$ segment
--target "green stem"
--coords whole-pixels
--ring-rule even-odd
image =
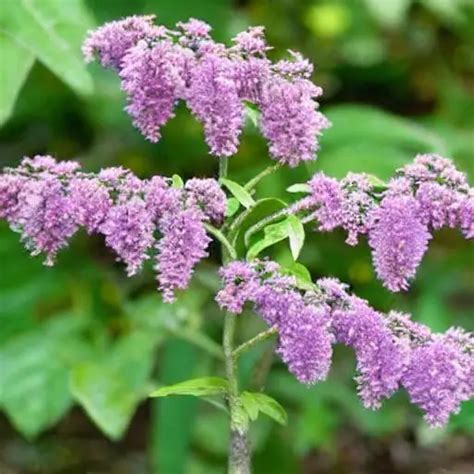
[[[230,259],[233,260],[237,259],[237,255],[235,250],[223,233],[218,229],[207,223],[204,223],[204,226],[208,232],[218,239],[222,244],[226,251]]]
[[[223,348],[225,364],[225,371],[229,386],[227,401],[230,415],[230,436],[229,447],[228,474],[250,474],[250,452],[248,440],[248,426],[244,416],[242,418],[242,409],[239,394],[237,367],[233,355],[233,348],[236,329],[237,317],[229,312],[225,313],[223,336]],[[215,236],[222,244],[222,263],[225,264],[232,260],[237,258],[236,252],[223,233],[211,226],[206,226],[207,230]],[[225,178],[227,174],[228,163],[226,158],[220,158],[219,167],[219,178]]]
[[[250,452],[248,440],[248,423],[242,415],[242,408],[239,394],[237,368],[236,362],[233,356],[233,344],[236,328],[237,316],[227,312],[225,316],[223,342],[225,361],[226,377],[229,383],[228,400],[230,415],[230,437],[228,467],[228,474],[250,474]]]
[[[281,218],[288,214],[288,208],[284,208],[264,218],[248,228],[244,235],[244,240],[247,246],[250,241],[250,237],[261,230],[268,225]]]
[[[268,175],[279,169],[281,166],[278,162],[277,164],[270,166],[266,168],[260,173],[245,184],[244,187],[247,191],[252,191],[255,187],[260,181],[262,179]],[[252,209],[247,209],[238,216],[233,221],[225,223],[222,227],[222,229],[227,229],[229,226],[229,234],[239,226],[241,222]]]
[[[247,216],[247,215],[253,211],[253,208],[249,208],[251,209],[246,209],[237,216],[231,223],[228,229],[227,234],[228,235],[232,235],[235,231],[241,224]]]
[[[222,157],[220,158],[219,159],[219,178],[224,178],[227,176],[228,168],[228,158]]]
[[[233,356],[236,361],[240,355],[245,352],[249,350],[258,344],[268,339],[277,333],[277,327],[273,327],[269,329],[258,334],[254,337],[250,339],[236,348],[233,352]]]
[[[253,190],[258,183],[265,177],[278,170],[281,166],[281,164],[277,163],[266,168],[245,184],[244,187],[247,191],[249,191]]]
[[[306,224],[311,222],[315,220],[315,217],[311,214],[308,215],[301,218],[301,222],[302,224]]]

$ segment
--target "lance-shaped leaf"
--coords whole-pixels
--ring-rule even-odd
[[[217,395],[226,393],[228,390],[228,383],[225,379],[218,377],[203,377],[199,378],[191,379],[179,383],[159,388],[151,393],[149,397],[165,397],[171,395],[177,395],[206,396]]]
[[[288,227],[288,232],[291,252],[294,260],[296,261],[299,255],[304,243],[305,238],[305,234],[304,227],[300,220],[294,215],[290,215],[287,217]]]
[[[263,393],[246,391],[242,393],[240,398],[243,406],[249,417],[252,421],[256,420],[260,411],[284,426],[287,422],[287,414],[283,407],[273,398]]]
[[[229,217],[233,216],[238,210],[240,206],[240,205],[239,201],[235,198],[232,197],[227,200],[226,212],[226,216]]]
[[[311,190],[310,186],[306,183],[295,183],[287,188],[287,192],[294,193],[309,193],[312,191]]]
[[[255,203],[255,201],[247,190],[239,184],[231,180],[222,178],[220,181],[245,208],[251,208]]]
[[[298,262],[294,262],[291,266],[282,267],[282,272],[289,275],[293,276],[295,279],[297,287],[303,290],[314,290],[315,286],[312,280],[311,275],[309,271],[305,266]]]
[[[173,174],[172,177],[172,187],[175,188],[180,189],[184,187],[184,183],[182,178],[178,175],[177,174]]]
[[[252,259],[259,255],[263,250],[287,238],[289,238],[291,252],[295,261],[298,257],[304,242],[305,234],[303,226],[297,217],[291,215],[279,222],[269,225],[264,228],[264,236],[250,247],[247,253],[247,258]]]
[[[255,127],[258,127],[258,125],[260,113],[256,105],[250,102],[246,101],[245,102],[244,106],[245,108],[245,112],[247,117],[250,121]]]

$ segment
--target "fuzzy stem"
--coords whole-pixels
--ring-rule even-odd
[[[228,240],[222,232],[211,225],[207,223],[204,223],[204,226],[208,232],[218,239],[224,247],[227,253],[231,260],[235,260],[237,257],[235,250]]]
[[[228,396],[227,398],[230,416],[230,433],[228,467],[228,474],[250,474],[251,470],[250,463],[250,450],[248,440],[248,425],[246,419],[242,415],[242,409],[239,394],[237,367],[233,355],[233,348],[236,329],[237,317],[226,311],[224,322],[223,339],[223,348],[225,364],[225,371],[229,386]],[[209,232],[213,234],[223,244],[222,249],[222,263],[225,264],[229,261],[237,258],[236,252],[223,233],[211,227],[207,226]],[[227,173],[227,158],[220,158],[219,171],[219,178],[225,178]]]
[[[244,187],[247,191],[249,191],[253,190],[258,183],[265,177],[278,170],[281,166],[281,164],[277,163],[266,168],[245,184]]]
[[[258,334],[254,337],[250,339],[236,348],[233,352],[233,356],[235,360],[243,353],[247,351],[255,346],[260,343],[271,337],[277,333],[277,327],[273,327],[269,329]]]
[[[258,232],[268,225],[281,218],[288,215],[289,208],[284,208],[264,218],[253,225],[245,232],[244,237],[245,243],[248,244],[251,236]]]

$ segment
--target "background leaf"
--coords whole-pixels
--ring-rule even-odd
[[[77,39],[83,37],[92,24],[81,4],[80,0],[68,0],[68,2],[62,2],[58,0],[20,0],[4,2],[0,14],[0,32],[41,62],[50,69],[73,89],[80,94],[90,94],[92,90],[92,80],[82,59]]]
[[[2,72],[0,75],[0,126],[9,119],[18,95],[34,62],[34,56],[4,33],[0,32],[0,55],[2,63]]]
[[[396,168],[400,167],[412,160],[417,153],[429,152],[450,155],[445,142],[442,138],[419,123],[367,106],[345,104],[328,108],[325,112],[333,125],[321,138],[320,169],[331,175],[339,178],[345,176],[349,171],[371,173],[382,179],[387,179],[392,176]]]
[[[75,317],[66,315],[55,318],[48,324],[43,326],[40,331],[32,331],[13,340],[0,349],[0,405],[6,413],[14,425],[24,436],[31,438],[53,425],[63,416],[73,403],[68,387],[68,366],[61,357],[61,344],[70,343],[78,328]]]
[[[385,0],[381,1],[377,0],[365,0],[367,7],[372,14],[383,26],[390,27],[398,27],[403,22],[409,7],[413,0]]]
[[[108,436],[113,439],[119,439],[125,431],[139,401],[146,396],[144,388],[151,372],[155,342],[155,337],[148,333],[132,333],[116,343],[111,352],[100,357],[95,357],[93,361],[80,363],[73,368],[71,376],[71,390],[74,397],[84,408],[100,429]]]
[[[196,416],[197,400],[191,397],[172,398],[158,398],[153,401],[153,408],[150,445],[154,472],[168,474],[186,472],[186,467],[189,461],[189,453],[193,422]],[[192,375],[195,371],[197,360],[197,349],[185,341],[171,339],[165,346],[160,372],[160,380],[164,383],[172,383]]]

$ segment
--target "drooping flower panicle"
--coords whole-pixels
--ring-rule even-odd
[[[103,234],[106,244],[127,267],[128,276],[137,273],[145,260],[158,251],[155,256],[158,285],[166,301],[173,302],[175,290],[186,288],[196,264],[207,255],[206,249],[210,241],[203,224],[208,221],[221,222],[224,216],[226,205],[226,196],[214,179],[191,179],[183,189],[172,188],[171,181],[159,176],[143,181],[124,168],[106,168],[95,174],[82,172],[77,162],[59,162],[48,156],[37,156],[33,158],[25,158],[17,168],[7,169],[0,176],[0,217],[8,221],[11,227],[21,233],[22,239],[33,255],[46,254],[45,264],[51,265],[59,251],[68,245],[68,241],[81,226],[89,233]]]
[[[378,276],[391,291],[397,291],[408,288],[408,281],[413,278],[418,267],[428,247],[428,243],[431,237],[426,225],[421,222],[418,217],[418,202],[412,197],[388,197],[384,199],[372,216],[374,223],[370,229],[369,236],[369,244],[372,248],[374,265]]]
[[[260,126],[262,133],[268,139],[271,158],[293,167],[302,161],[315,160],[318,147],[318,137],[330,123],[318,109],[317,99],[323,91],[311,82],[312,65],[299,54],[290,51],[291,59],[272,63],[265,54],[270,48],[266,42],[263,27],[252,27],[236,35],[230,47],[215,42],[210,35],[211,27],[204,22],[194,19],[178,23],[174,31],[153,24],[154,16],[138,16],[108,23],[89,34],[83,45],[83,51],[86,61],[98,58],[102,65],[117,71],[122,81],[122,88],[127,95],[127,111],[133,119],[133,123],[148,140],[155,142],[159,140],[161,127],[174,116],[173,109],[178,101],[183,100],[195,116],[203,124],[205,137],[211,153],[216,156],[227,157],[237,153],[244,120],[244,102],[248,101],[261,110]]]
[[[174,110],[177,99],[183,95],[186,81],[186,56],[182,48],[168,40],[164,40],[151,45],[144,41],[140,41],[137,45],[130,49],[129,53],[124,57],[119,75],[122,80],[122,89],[126,92],[128,104],[126,110],[132,118],[134,124],[149,141],[156,142],[161,138],[160,128],[174,116]]]
[[[307,213],[306,220],[315,220],[319,231],[331,231],[338,227],[344,229],[348,235],[346,242],[351,245],[357,244],[359,235],[367,235],[377,275],[390,291],[406,290],[420,263],[434,231],[446,227],[460,229],[465,238],[474,239],[474,189],[469,187],[465,174],[456,169],[450,160],[436,155],[417,155],[413,162],[398,170],[395,177],[382,186],[368,175],[350,173],[340,181],[317,172],[308,183],[309,194],[292,206],[291,213]]]
[[[82,50],[86,62],[91,62],[96,56],[103,66],[117,70],[122,67],[122,60],[129,50],[141,40],[147,39],[151,40],[165,35],[165,29],[153,25],[154,15],[147,16],[133,16],[120,20],[107,23],[96,30],[89,32],[88,36],[84,42]]]
[[[268,325],[277,329],[279,339],[276,351],[291,372],[301,383],[312,384],[326,378],[331,364],[332,346],[337,342],[353,348],[356,356],[358,373],[355,379],[362,402],[367,408],[378,409],[383,400],[391,396],[402,387],[406,389],[412,402],[422,409],[429,425],[436,426],[446,423],[450,415],[459,412],[460,403],[474,397],[474,335],[455,328],[451,329],[444,334],[433,334],[426,326],[412,321],[408,315],[394,312],[385,315],[371,308],[367,302],[348,293],[347,286],[332,278],[323,278],[317,281],[312,290],[300,290],[295,279],[281,274],[278,264],[267,260],[254,260],[250,262],[235,261],[222,268],[221,273],[223,285],[216,298],[221,308],[237,314],[242,312],[247,302]]]

